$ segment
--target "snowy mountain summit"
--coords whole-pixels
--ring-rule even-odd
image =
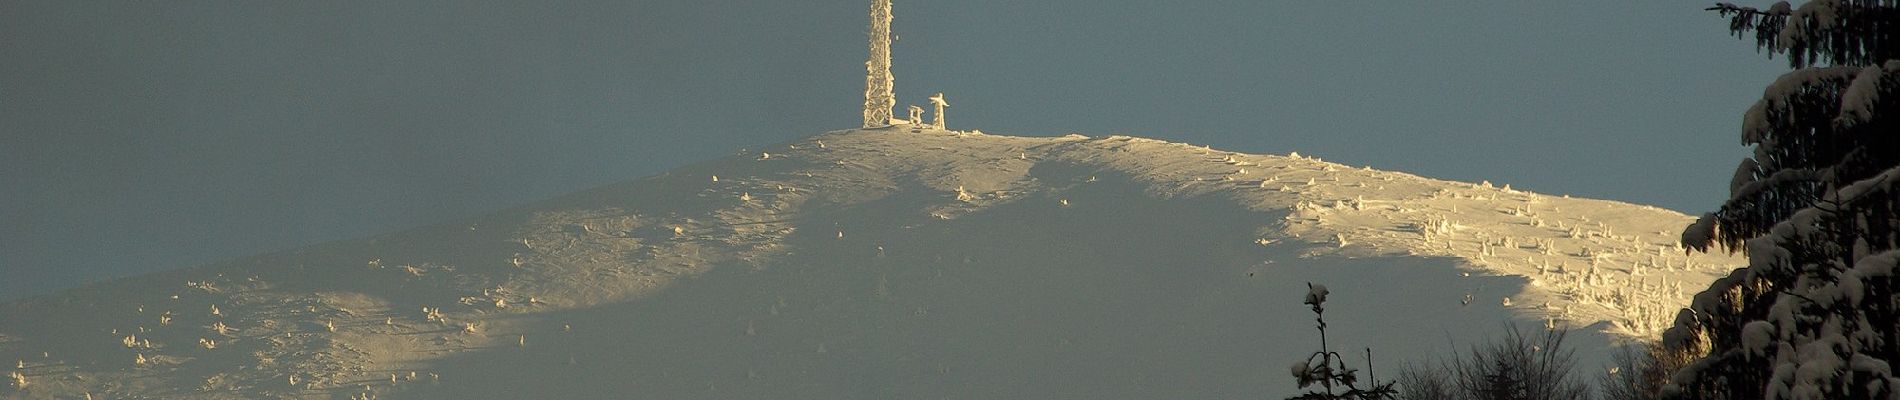
[[[0,389],[0,398],[388,398],[1265,398],[1294,391],[1284,367],[1318,348],[1306,305],[1308,281],[1327,286],[1330,342],[1355,359],[1369,346],[1377,373],[1483,341],[1511,324],[1579,329],[1572,338],[1587,366],[1597,365],[1615,340],[1656,335],[1695,292],[1742,261],[1718,255],[1687,255],[1674,244],[1689,216],[1653,207],[1552,195],[1347,166],[1298,155],[1252,155],[1127,136],[1012,137],[901,126],[832,132],[464,221],[96,285],[0,305],[0,359],[21,373],[25,384]]]

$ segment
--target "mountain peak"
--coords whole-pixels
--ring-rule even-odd
[[[635,393],[665,398],[1016,397],[1232,397],[1292,390],[1273,376],[1310,347],[1306,311],[1298,302],[1307,281],[1330,286],[1334,338],[1379,352],[1381,360],[1422,359],[1446,350],[1446,340],[1476,341],[1510,322],[1580,328],[1585,348],[1658,331],[1697,289],[1740,262],[1720,255],[1683,255],[1670,235],[1693,218],[1653,207],[1537,193],[1342,165],[1299,155],[1254,155],[1129,136],[1017,137],[902,126],[830,132],[459,222],[89,286],[0,306],[0,356],[25,363],[28,398],[70,397],[85,393],[111,397],[322,398],[369,393],[394,397],[511,398],[623,397]]]

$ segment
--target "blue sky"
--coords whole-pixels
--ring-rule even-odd
[[[861,99],[865,1],[621,1],[553,0],[537,2],[0,2],[0,210],[0,300],[101,280],[445,222],[819,132],[856,126]],[[1727,34],[1725,22],[1695,2],[1368,2],[1016,0],[898,1],[896,7],[895,71],[900,104],[923,104],[930,93],[948,93],[951,128],[1024,135],[1131,134],[1255,153],[1299,152],[1333,161],[1457,180],[1486,180],[1540,192],[1614,199],[1698,213],[1718,206],[1732,168],[1747,150],[1737,144],[1740,115],[1784,67]]]

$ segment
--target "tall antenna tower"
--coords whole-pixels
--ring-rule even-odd
[[[894,86],[894,78],[891,72],[891,34],[892,8],[890,0],[872,0],[870,10],[869,57],[866,63],[867,72],[864,111],[864,128],[878,127],[891,125],[895,105]]]

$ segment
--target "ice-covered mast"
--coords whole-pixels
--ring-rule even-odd
[[[868,128],[879,127],[891,125],[895,106],[894,85],[894,78],[891,72],[891,33],[892,9],[890,0],[872,0],[870,9],[869,58],[866,63],[867,69],[863,127]]]

